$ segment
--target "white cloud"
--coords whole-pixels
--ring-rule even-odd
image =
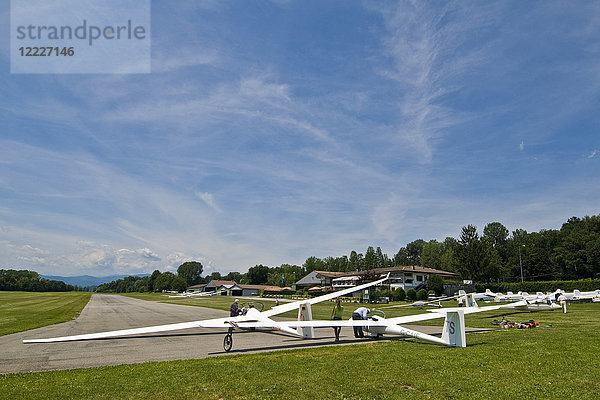
[[[598,152],[598,150],[593,150],[590,155],[587,156],[588,159],[594,158]]]
[[[522,151],[524,150],[524,143],[522,140],[521,143],[519,145],[519,150]]]
[[[214,210],[219,212],[221,211],[220,207],[216,204],[213,194],[205,192],[196,192],[196,196],[199,198],[206,204]]]

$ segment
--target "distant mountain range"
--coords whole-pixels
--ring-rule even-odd
[[[62,281],[68,284],[82,287],[91,286],[97,286],[104,283],[107,283],[130,276],[137,276],[139,277],[150,276],[150,274],[137,274],[135,275],[114,275],[102,277],[96,277],[87,275],[79,276],[73,276],[67,277],[63,276],[41,275],[40,276],[47,279],[51,280]]]

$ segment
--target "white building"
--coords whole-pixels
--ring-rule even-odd
[[[400,266],[396,267],[382,268],[364,271],[347,272],[342,275],[332,278],[332,285],[334,289],[339,290],[359,285],[363,276],[367,274],[377,278],[384,276],[390,272],[390,279],[382,286],[388,286],[392,291],[401,288],[407,290],[412,288],[417,289],[425,285],[429,276],[434,275],[438,275],[444,278],[456,278],[459,276],[454,273],[421,266]]]

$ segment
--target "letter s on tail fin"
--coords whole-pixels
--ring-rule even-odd
[[[455,311],[447,311],[443,329],[442,336],[442,340],[446,342],[448,345],[456,347],[466,347],[465,323],[464,320],[464,310],[459,310]]]

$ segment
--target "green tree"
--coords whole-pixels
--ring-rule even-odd
[[[178,268],[177,271],[178,276],[185,280],[188,286],[196,285],[202,279],[203,265],[199,262],[193,261],[182,263]]]
[[[135,282],[134,287],[134,291],[137,292],[150,292],[150,288],[149,283],[150,285],[150,277],[143,277]]]
[[[402,247],[396,254],[393,259],[393,266],[416,266],[421,265],[421,258],[423,251],[424,246],[426,242],[422,239],[418,239],[410,243],[408,243],[406,247]]]
[[[342,256],[340,257],[327,257],[323,260],[325,265],[325,271],[343,272],[348,270],[349,266],[349,262],[347,256]]]
[[[421,266],[432,268],[440,268],[443,251],[443,247],[440,243],[435,240],[431,240],[423,245],[422,253],[420,259]]]
[[[427,300],[428,298],[428,294],[427,290],[423,289],[421,289],[417,292],[416,297],[416,299],[419,300]]]
[[[396,266],[404,266],[411,265],[411,263],[408,252],[405,246],[399,249],[399,250],[394,256],[393,261],[393,265]]]
[[[407,249],[409,265],[416,265],[414,266],[420,265],[420,258],[423,251],[423,247],[425,244],[425,240],[419,239],[407,244],[406,249]]]
[[[477,228],[471,224],[462,228],[459,243],[458,251],[456,255],[458,260],[458,271],[463,279],[478,279],[478,271],[481,260],[484,256],[481,242],[477,233]]]
[[[430,290],[434,292],[435,292],[436,296],[440,296],[443,293],[444,287],[443,279],[438,275],[433,274],[428,276],[426,284],[426,287],[428,291]]]
[[[284,276],[284,286],[292,286],[297,281],[301,279],[306,275],[302,267],[295,265],[285,264],[280,265],[281,272]]]
[[[242,273],[238,272],[229,272],[228,274],[224,276],[224,280],[233,281],[237,283],[242,283],[244,278]]]
[[[459,272],[463,279],[471,279],[477,281],[489,281],[499,277],[501,266],[501,260],[498,253],[487,239],[480,239],[477,233],[477,228],[471,224],[462,228],[457,255]]]
[[[415,289],[413,288],[409,288],[406,292],[406,294],[407,300],[412,301],[413,301],[416,299],[417,295],[417,293]]]
[[[371,246],[369,246],[365,254],[364,263],[364,269],[367,270],[373,269],[377,267],[377,255],[374,248]]]
[[[458,269],[458,263],[456,255],[459,244],[456,239],[451,237],[447,237],[442,244],[442,254],[440,258],[440,264],[439,268],[443,270],[448,271],[456,272]]]
[[[186,280],[179,276],[175,276],[171,283],[171,290],[176,290],[180,292],[182,292],[186,290],[188,286]]]
[[[357,253],[357,252],[353,250],[350,254],[349,261],[349,271],[358,271],[363,269],[363,257],[362,253]]]
[[[387,267],[391,265],[390,261],[387,255],[383,253],[380,247],[377,247],[376,252],[376,267],[379,268],[383,268]]]
[[[212,280],[222,280],[223,278],[220,272],[216,271],[214,271],[207,277],[209,281]]]
[[[572,217],[561,227],[560,234],[561,238],[560,245],[556,247],[552,259],[558,271],[563,279],[575,279],[588,278],[600,276],[600,264],[598,264],[598,249],[600,245],[600,215],[591,217],[587,216],[583,218]]]
[[[266,284],[268,280],[269,267],[262,265],[257,265],[250,268],[246,275],[250,284],[255,284],[257,285]]]
[[[508,229],[505,226],[498,222],[493,222],[486,225],[483,232],[483,237],[488,239],[494,248],[505,246],[509,233]]]
[[[154,291],[157,292],[161,292],[165,290],[172,290],[172,286],[173,282],[176,277],[174,273],[168,272],[164,272],[157,277],[154,283]]]
[[[306,274],[316,270],[318,271],[323,270],[325,270],[325,265],[324,261],[316,257],[312,256],[308,258],[307,259],[303,264],[303,268]]]
[[[502,224],[498,222],[492,222],[485,226],[482,239],[486,240],[497,252],[501,259],[501,275],[506,275],[506,269],[508,262],[510,253],[509,252],[508,238],[509,232],[507,228]]]
[[[154,291],[155,292],[159,290],[155,288],[156,283],[156,280],[160,277],[161,273],[159,270],[154,270],[150,277],[149,283],[149,287],[150,291]]]

